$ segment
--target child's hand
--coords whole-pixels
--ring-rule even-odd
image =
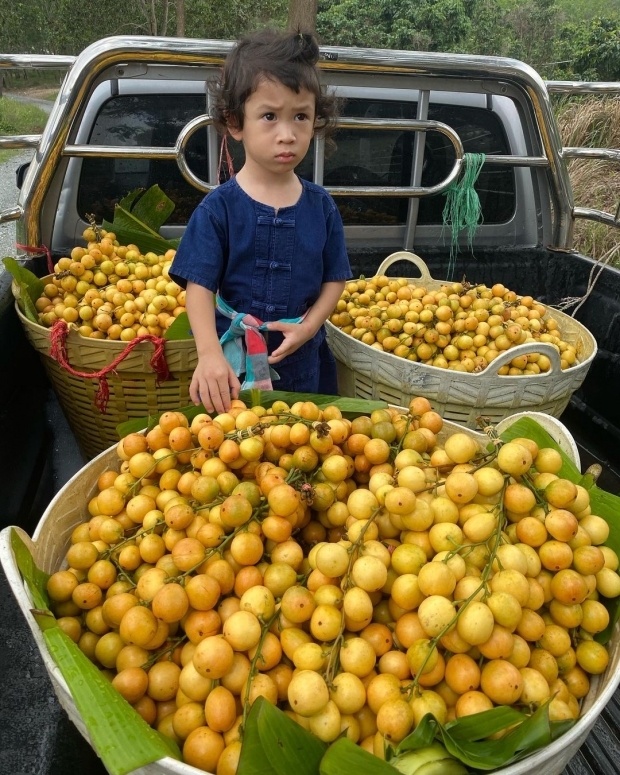
[[[284,323],[276,321],[267,323],[268,331],[278,331],[283,333],[284,339],[281,345],[269,356],[268,361],[271,365],[277,363],[293,353],[316,333],[309,326],[305,325],[305,321],[301,323]]]
[[[200,359],[198,365],[195,369],[190,387],[190,396],[193,402],[197,405],[202,402],[207,412],[211,413],[215,411],[220,414],[229,411],[231,404],[231,398],[238,398],[241,385],[231,366],[221,352],[216,352]]]

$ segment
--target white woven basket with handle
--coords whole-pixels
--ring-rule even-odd
[[[345,333],[327,320],[326,326],[328,343],[337,361],[339,393],[345,396],[384,400],[394,404],[407,406],[413,396],[424,396],[445,419],[473,428],[479,416],[488,417],[493,423],[522,410],[540,411],[559,418],[571,396],[582,384],[597,352],[597,344],[592,334],[583,325],[566,314],[553,310],[553,316],[558,322],[563,340],[575,346],[579,363],[566,370],[561,369],[558,352],[552,345],[538,342],[523,344],[502,352],[487,369],[478,373],[458,372],[411,361],[374,348]],[[517,356],[531,353],[545,354],[551,362],[550,371],[536,375],[500,376],[496,371]],[[432,279],[427,266],[419,256],[406,251],[399,251],[387,257],[377,270],[376,275],[384,275],[395,262],[406,260],[418,267],[421,276],[408,280],[429,290],[437,290],[448,281]]]

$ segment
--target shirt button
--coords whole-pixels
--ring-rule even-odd
[[[282,223],[281,219],[277,218],[274,221],[274,222],[276,226],[280,226]]]
[[[278,268],[279,264],[276,262],[271,262],[270,264],[270,268],[273,269]]]
[[[274,312],[275,310],[275,306],[271,305],[268,305],[266,308],[266,310],[270,313]]]

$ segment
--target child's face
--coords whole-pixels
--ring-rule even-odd
[[[315,96],[309,91],[302,88],[298,94],[278,81],[262,79],[257,88],[246,101],[244,107],[244,126],[241,130],[230,127],[229,131],[233,138],[243,142],[247,165],[274,173],[287,173],[292,171],[303,159],[307,152],[314,133],[315,109]]]

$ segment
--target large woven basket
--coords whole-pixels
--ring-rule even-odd
[[[0,560],[10,587],[31,630],[60,703],[85,739],[91,742],[87,729],[64,679],[52,658],[40,629],[32,614],[34,603],[20,575],[11,546],[11,531],[16,530],[29,548],[38,567],[46,572],[51,573],[60,567],[70,542],[72,530],[84,521],[84,505],[97,490],[96,483],[100,474],[119,465],[115,449],[109,449],[89,463],[70,480],[51,502],[31,538],[22,529],[9,527],[0,532]],[[620,630],[617,624],[609,644],[610,662],[604,673],[592,677],[590,690],[582,703],[581,717],[570,730],[553,742],[521,761],[494,771],[493,775],[559,775],[585,740],[603,709],[611,699],[620,681]],[[203,775],[201,770],[167,757],[134,771],[134,775]],[[579,467],[579,459],[574,442],[567,429],[554,419],[529,414],[544,426]],[[443,437],[460,429],[448,422],[444,426]],[[508,418],[497,427],[500,432],[509,427],[516,418]],[[483,444],[488,440],[485,435],[470,433]]]
[[[527,343],[502,352],[485,371],[478,373],[457,372],[410,361],[372,347],[343,332],[327,320],[326,326],[328,343],[337,361],[339,394],[352,397],[382,399],[394,404],[407,406],[413,396],[425,396],[443,417],[474,429],[477,417],[484,415],[495,423],[512,414],[529,409],[559,417],[567,405],[572,393],[580,387],[597,352],[597,345],[593,336],[582,324],[562,312],[552,311],[559,324],[563,339],[576,347],[578,364],[562,372],[557,351],[552,345],[541,343]],[[519,355],[529,353],[545,354],[551,360],[551,369],[543,375],[499,376],[496,370]],[[400,251],[389,256],[377,270],[376,275],[385,274],[391,265],[398,261],[408,260],[419,268],[420,277],[409,280],[430,290],[437,290],[446,282],[432,278],[424,261],[414,253]]]
[[[98,386],[97,380],[71,375],[50,356],[50,330],[27,319],[16,305],[17,312],[30,342],[39,353],[44,367],[82,452],[85,457],[90,459],[118,441],[117,424],[133,418],[141,418],[168,410],[190,405],[189,388],[198,359],[194,340],[169,341],[165,346],[165,357],[170,374],[169,379],[158,383],[158,376],[150,364],[154,346],[147,342],[138,344],[107,378],[109,389],[109,398],[105,413],[95,407],[95,396]],[[72,330],[68,335],[66,344],[69,364],[77,371],[96,372],[106,367],[126,349],[127,343],[119,341],[89,339]]]

